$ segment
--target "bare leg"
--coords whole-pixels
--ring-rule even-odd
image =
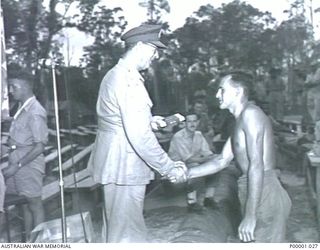
[[[35,227],[43,222],[44,222],[44,210],[42,202],[41,197],[38,197],[30,199],[29,207],[33,217],[33,227]]]
[[[24,226],[26,239],[27,243],[30,238],[30,234],[33,227],[33,221],[32,214],[29,208],[29,204],[25,204],[27,205],[23,205],[22,207],[24,222]]]
[[[44,222],[44,211],[42,202],[41,197],[36,197],[34,198],[28,198],[28,205],[23,206],[24,217],[25,223],[26,236],[27,242],[30,238],[30,235],[32,230],[38,225],[43,222]]]

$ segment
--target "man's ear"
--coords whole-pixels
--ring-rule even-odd
[[[240,87],[237,87],[236,90],[236,94],[237,96],[245,94],[244,93],[244,89]]]

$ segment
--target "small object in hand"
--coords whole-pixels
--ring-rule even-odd
[[[185,121],[185,117],[178,113],[175,114],[167,117],[166,117],[162,120],[157,121],[157,124],[160,129],[163,128],[164,128],[170,125],[173,126],[179,124],[181,122]]]

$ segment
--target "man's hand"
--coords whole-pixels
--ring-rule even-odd
[[[159,125],[164,123],[165,125],[164,118],[165,117],[160,116],[153,116],[150,124],[151,126],[153,131],[158,131],[160,127],[161,126]]]
[[[184,163],[180,161],[176,161],[178,162],[174,162],[175,167],[171,169],[167,175],[168,179],[173,183],[179,183],[186,182],[187,180],[187,174],[188,170],[185,164],[186,163]]]
[[[3,174],[5,178],[8,178],[14,175],[19,169],[18,163],[10,163],[8,167],[2,170]]]
[[[254,218],[249,218],[245,216],[240,225],[238,229],[238,232],[240,240],[244,242],[251,242],[255,240],[254,233],[256,225],[256,219]]]

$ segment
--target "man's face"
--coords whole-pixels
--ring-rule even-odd
[[[216,97],[219,101],[219,105],[221,109],[228,109],[234,102],[234,101],[237,97],[237,88],[231,85],[231,77],[229,76],[227,76],[222,79],[217,92]]]
[[[140,47],[140,51],[139,52],[141,56],[141,59],[139,63],[139,70],[144,70],[150,67],[151,64],[154,59],[158,59],[159,57],[158,51],[157,47],[149,43],[142,43]]]
[[[191,114],[193,115],[188,115],[186,116],[186,120],[185,125],[186,123],[186,129],[190,132],[195,132],[199,123],[199,121],[197,117],[197,115],[195,115]]]
[[[26,84],[23,80],[19,79],[12,79],[11,81],[10,79],[9,90],[9,91],[13,98],[17,101],[21,101],[24,95],[26,88]]]
[[[199,115],[203,113],[204,112],[204,108],[202,104],[200,103],[195,103],[194,106],[194,112]]]

